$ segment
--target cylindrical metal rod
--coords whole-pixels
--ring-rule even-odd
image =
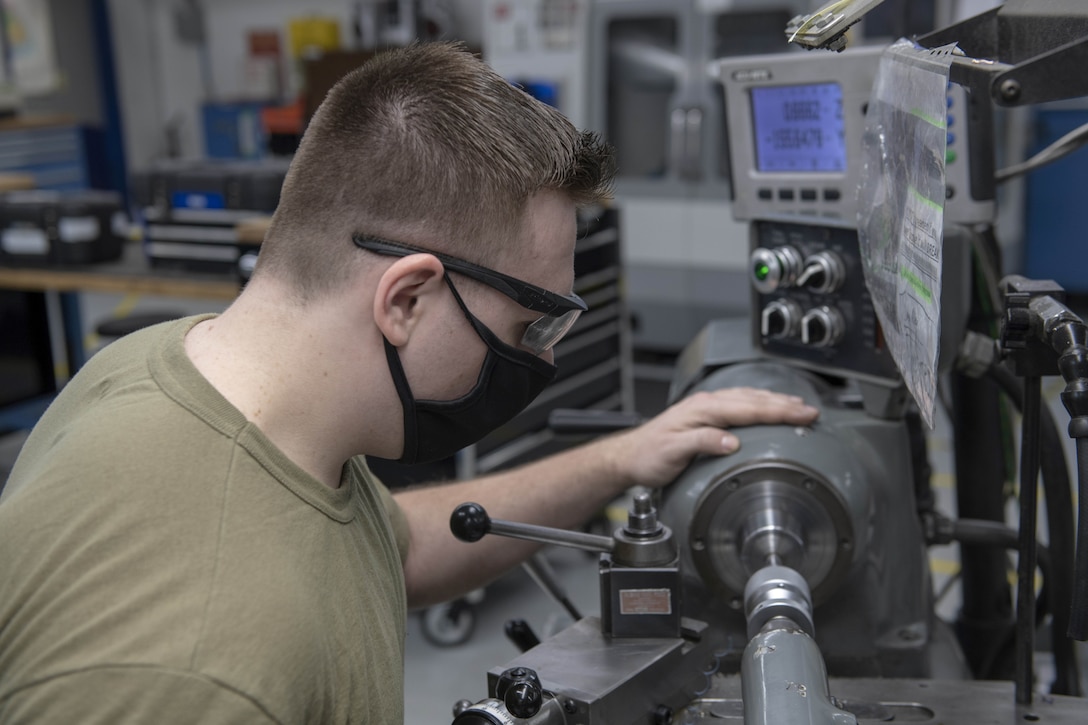
[[[1028,375],[1024,381],[1024,399],[1021,438],[1019,554],[1018,572],[1017,620],[1015,697],[1017,704],[1032,704],[1033,664],[1035,637],[1035,591],[1034,587],[1036,560],[1037,485],[1039,469],[1039,430],[1041,402],[1041,377]]]
[[[600,553],[610,553],[614,547],[614,542],[612,538],[580,532],[564,530],[528,524],[511,522],[491,519],[489,533],[541,543],[562,545]]]

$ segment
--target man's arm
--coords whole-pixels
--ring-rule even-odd
[[[728,427],[780,423],[805,426],[814,420],[818,412],[795,397],[745,387],[693,394],[641,426],[518,468],[468,481],[401,492],[395,496],[408,521],[411,542],[405,572],[409,606],[415,608],[447,600],[483,585],[528,557],[539,545],[503,537],[487,536],[477,543],[463,543],[454,538],[448,526],[454,507],[469,500],[481,504],[493,518],[568,529],[577,528],[631,486],[660,487],[674,480],[696,455],[725,455],[737,450],[738,440],[724,429]]]

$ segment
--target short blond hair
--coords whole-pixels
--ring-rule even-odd
[[[481,262],[506,252],[520,229],[527,199],[544,189],[565,192],[579,206],[606,200],[615,172],[614,152],[596,134],[578,131],[562,114],[510,84],[458,43],[421,43],[379,54],[336,84],[313,117],[289,171],[254,276],[270,272],[289,282],[306,299],[336,288],[358,267],[360,254],[350,240],[353,233],[384,235]]]

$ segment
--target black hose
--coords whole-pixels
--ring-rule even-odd
[[[952,378],[956,510],[960,517],[1004,522],[1007,515],[1004,487],[1006,471],[1011,470],[1001,452],[1005,447],[997,443],[1001,438],[1002,401],[998,385],[992,379],[975,379],[956,372]],[[955,623],[956,632],[974,676],[981,679],[1012,680],[1012,658],[994,648],[1013,631],[1014,613],[1007,577],[1008,561],[1003,552],[987,546],[965,544],[960,547],[962,604]]]
[[[1083,564],[1088,561],[1088,437],[1076,437],[1076,446],[1079,494],[1078,499],[1078,527],[1076,549],[1076,561]],[[1083,641],[1088,635],[1088,598],[1088,576],[1083,575],[1075,578],[1073,598],[1074,605],[1069,629],[1071,637]]]
[[[1055,663],[1055,679],[1051,687],[1052,694],[1081,695],[1079,668],[1072,640],[1065,634],[1071,625],[1071,604],[1075,599],[1074,586],[1083,591],[1088,602],[1088,584],[1075,577],[1073,552],[1087,536],[1077,536],[1073,516],[1073,505],[1069,472],[1065,462],[1065,453],[1054,417],[1047,406],[1040,406],[1040,462],[1047,514],[1048,536],[1050,547],[1050,588],[1053,642],[1052,646]],[[995,364],[988,369],[987,374],[1003,391],[1018,411],[1023,412],[1024,400],[1023,388],[1018,378],[1005,367]],[[1084,493],[1080,498],[1081,511],[1084,511]],[[1088,522],[1085,518],[1080,518],[1082,529]]]
[[[962,544],[998,546],[1010,550],[1018,550],[1020,541],[1018,532],[1002,523],[983,519],[960,519],[948,522],[949,527],[948,534],[949,538]],[[1042,626],[1052,598],[1050,591],[1052,578],[1050,550],[1039,542],[1037,546],[1038,559],[1037,563],[1042,576],[1042,585],[1038,594],[1035,615],[1035,626]],[[991,648],[994,658],[1016,646],[1016,630],[1008,630],[998,635],[999,639]],[[992,661],[984,663],[988,668],[992,666]]]
[[[1015,699],[1018,704],[1031,705],[1033,700],[1035,634],[1035,613],[1036,605],[1034,583],[1036,556],[1037,489],[1040,466],[1039,436],[1041,401],[1041,376],[1025,376],[1021,435],[1020,496],[1017,595],[1015,681]]]
[[[1003,523],[980,519],[959,519],[950,522],[950,538],[962,544],[996,545],[1010,550],[1017,550],[1019,545],[1019,533]],[[1038,597],[1038,606],[1035,617],[1036,625],[1042,625],[1051,599],[1052,575],[1050,549],[1037,541],[1037,564],[1042,576],[1042,584]]]
[[[1088,437],[1088,328],[1080,319],[1069,313],[1073,320],[1063,316],[1060,322],[1048,330],[1048,340],[1055,351],[1059,354],[1058,367],[1067,385],[1060,397],[1070,417],[1068,433],[1076,442],[1079,500],[1077,553],[1075,567],[1081,572],[1088,568],[1088,510],[1085,503],[1088,493],[1088,476],[1085,460],[1088,455],[1083,443]],[[1073,639],[1083,641],[1088,639],[1088,585],[1083,581],[1078,581],[1073,595],[1071,623],[1068,632]]]
[[[959,519],[950,522],[951,526],[950,538],[961,543],[984,544],[995,545],[1014,550],[1018,547],[1019,537],[1016,530],[999,522],[977,519]],[[1044,576],[1044,580],[1049,578],[1051,561],[1050,548],[1037,542],[1038,565]]]

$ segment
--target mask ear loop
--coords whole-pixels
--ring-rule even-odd
[[[398,395],[402,405],[403,417],[403,449],[399,462],[405,462],[414,461],[418,451],[418,435],[416,423],[416,408],[415,401],[400,360],[398,351],[383,334],[383,340],[388,367]]]

